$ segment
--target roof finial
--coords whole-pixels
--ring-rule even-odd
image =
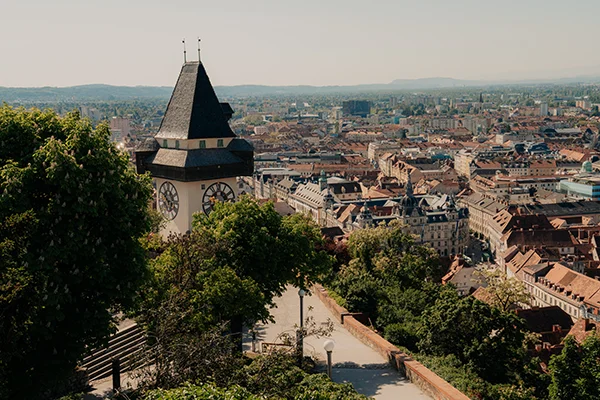
[[[185,38],[182,40],[183,46],[184,63],[184,64],[187,63],[187,57]]]
[[[198,53],[198,61],[201,62],[201,53],[200,44],[201,40],[198,36],[198,49],[197,47]]]

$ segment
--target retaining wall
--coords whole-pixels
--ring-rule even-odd
[[[327,290],[320,285],[314,285],[313,291],[323,303],[345,327],[347,330],[364,343],[376,351],[389,361],[394,367],[422,390],[436,400],[469,400],[469,398],[422,364],[414,360],[408,355],[402,352],[395,346],[356,319],[353,314],[339,305],[328,295]]]

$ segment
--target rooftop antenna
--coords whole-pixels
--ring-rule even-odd
[[[198,61],[201,62],[201,53],[200,44],[201,40],[198,36]]]
[[[185,39],[182,40],[183,46],[184,63],[185,64],[187,62],[186,47]]]

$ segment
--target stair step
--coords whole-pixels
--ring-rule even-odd
[[[144,332],[139,332],[134,335],[129,336],[126,340],[118,342],[116,345],[110,346],[100,350],[93,353],[86,359],[84,359],[82,366],[86,367],[97,362],[99,360],[104,358],[108,354],[114,353],[116,351],[125,347],[130,346],[134,342],[138,342],[140,338],[146,339]]]
[[[113,347],[117,344],[123,341],[132,336],[139,334],[139,332],[144,332],[137,325],[133,325],[121,331],[114,335],[110,338],[107,346],[101,349],[91,349],[87,356],[84,358],[82,363],[85,364],[92,358],[93,358],[95,354],[104,350],[108,347]]]
[[[111,364],[113,359],[122,359],[130,354],[139,348],[143,347],[147,339],[143,336],[134,341],[127,343],[121,347],[116,349],[110,349],[110,351],[102,355],[83,366],[85,368],[91,373],[105,365]]]
[[[145,350],[140,347],[130,354],[121,359],[121,373],[128,372],[140,366],[135,363],[136,359],[134,358],[142,353]],[[112,363],[108,363],[101,368],[93,372],[88,373],[89,381],[92,381],[102,379],[108,377],[112,375]],[[143,363],[139,363],[140,365]]]

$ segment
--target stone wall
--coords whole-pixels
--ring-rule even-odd
[[[389,361],[394,367],[422,390],[436,400],[469,400],[469,398],[433,372],[420,363],[414,360],[408,355],[402,352],[395,346],[356,319],[353,313],[340,306],[327,294],[327,290],[320,285],[315,285],[312,290],[322,302],[346,328],[347,330],[364,343],[376,351]]]

